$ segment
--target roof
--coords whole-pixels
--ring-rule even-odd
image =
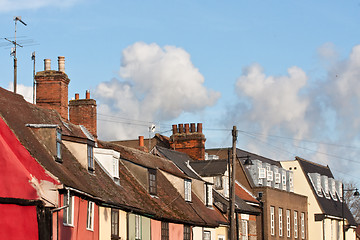
[[[193,160],[185,153],[180,152],[170,149],[159,146],[156,146],[157,153],[161,156],[170,160],[171,161],[187,176],[194,179],[202,180],[193,170],[189,168],[188,163]]]
[[[237,196],[242,199],[246,201],[255,203],[259,203],[259,201],[251,194],[242,186],[237,182],[236,181],[235,188],[235,192],[236,196]]]
[[[165,219],[171,222],[178,222],[203,226],[215,227],[221,219],[217,213],[207,208],[193,193],[193,204],[186,203],[184,199],[180,197],[176,199],[173,198],[180,195],[167,179],[159,172],[159,181],[158,198],[154,198],[148,194],[147,189],[141,186],[131,173],[120,161],[119,166],[119,171],[120,185],[117,185],[99,165],[95,160],[95,174],[90,174],[87,169],[83,167],[66,147],[63,143],[62,146],[62,163],[57,162],[47,149],[34,133],[32,128],[27,127],[26,124],[51,124],[58,125],[62,130],[63,134],[77,138],[87,138],[80,127],[67,122],[55,111],[38,107],[25,101],[23,97],[8,91],[0,87],[0,117],[18,139],[20,143],[29,155],[40,165],[66,187],[69,187],[85,193],[99,204],[106,204],[126,210],[152,217],[155,219]],[[102,142],[103,145],[112,147],[121,153],[121,157],[138,164],[146,165],[148,167],[158,169],[173,173],[181,177],[186,177],[171,161],[134,149],[123,147],[113,144]],[[30,174],[34,171],[35,167],[32,164]],[[13,145],[9,143],[1,145],[6,146]],[[13,151],[14,154],[20,156],[18,152]]]
[[[150,146],[150,150],[154,148],[156,146],[160,146],[168,148],[170,148],[169,139],[168,137],[161,135],[157,133],[153,138],[144,138],[144,147],[149,148],[149,144]],[[110,142],[115,144],[133,148],[139,149],[139,140],[137,139],[132,139],[130,140],[122,140],[110,141]]]
[[[296,159],[299,163],[310,186],[317,201],[322,209],[324,214],[341,218],[343,216],[342,212],[343,202],[339,201],[340,200],[335,201],[331,198],[329,199],[325,197],[320,197],[316,192],[308,174],[309,173],[319,173],[320,175],[324,175],[330,178],[334,178],[332,173],[329,167],[318,164],[304,159],[296,156]],[[344,204],[344,217],[348,220],[349,224],[355,226],[356,222],[352,214],[348,208],[346,204]]]
[[[194,161],[190,162],[191,167],[201,176],[204,177],[210,177],[215,176],[224,175],[227,170],[227,161],[225,160],[207,160],[203,161]]]

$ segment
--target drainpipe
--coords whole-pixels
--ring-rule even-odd
[[[66,205],[62,206],[63,207],[56,208],[50,211],[53,212],[51,213],[57,212],[61,210],[69,207],[70,199],[70,191],[71,190],[67,189],[67,197],[68,195]]]

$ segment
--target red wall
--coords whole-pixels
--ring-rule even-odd
[[[98,240],[99,238],[99,216],[98,207],[95,203],[94,208],[94,224],[93,231],[86,229],[87,221],[87,209],[88,201],[80,198],[74,195],[74,211],[73,226],[65,226],[63,223],[63,210],[59,211],[58,213],[54,213],[53,218],[55,222],[57,217],[58,224],[58,228],[59,232],[58,231],[59,240],[81,239]],[[57,240],[57,235],[56,230],[58,229],[53,228],[53,240]],[[64,206],[63,199],[63,195],[60,195],[61,206]]]
[[[38,231],[37,214],[36,210],[36,206],[22,206],[10,204],[0,204],[0,239],[22,240],[26,239],[27,240],[39,240]]]
[[[161,221],[159,221],[151,219],[151,239],[161,239]]]
[[[169,239],[176,240],[178,239],[181,240],[183,239],[183,226],[184,225],[180,224],[169,223]]]

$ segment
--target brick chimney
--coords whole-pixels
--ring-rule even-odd
[[[69,118],[70,122],[77,125],[81,125],[85,126],[88,131],[96,138],[97,138],[97,107],[96,102],[94,99],[90,99],[90,93],[87,89],[85,99],[79,99],[79,95],[77,92],[75,95],[75,100],[70,100],[69,103]]]
[[[170,137],[170,147],[175,150],[181,152],[188,154],[192,159],[197,160],[205,160],[205,143],[206,139],[202,131],[202,123],[198,123],[196,128],[195,123],[191,123],[190,126],[187,124],[172,125],[173,133]]]
[[[58,71],[54,70],[51,70],[51,59],[44,59],[44,71],[37,72],[35,76],[36,86],[36,105],[49,109],[54,109],[60,114],[63,119],[68,119],[68,85],[70,80],[65,72],[65,57],[59,56],[58,59],[59,67]]]

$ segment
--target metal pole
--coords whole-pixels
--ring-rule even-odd
[[[236,231],[235,220],[235,192],[236,166],[235,167],[236,159],[236,147],[237,133],[236,126],[233,126],[232,135],[232,141],[233,139],[232,146],[232,152],[231,171],[231,196],[230,215],[230,240],[235,240],[236,238],[235,229]]]
[[[342,182],[342,217],[343,227],[342,225],[343,231],[343,240],[347,239],[346,238],[345,229],[345,224],[344,209],[344,203],[345,199],[344,192],[344,185]]]
[[[36,85],[35,80],[35,50],[32,54],[33,66],[33,104],[35,104],[35,90],[36,92],[35,87],[35,83]]]

